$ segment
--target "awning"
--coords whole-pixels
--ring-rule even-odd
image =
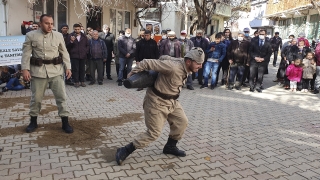
[[[297,11],[301,11],[310,9],[314,7],[312,4],[307,4],[307,5],[299,7],[297,7],[293,9],[291,9],[284,11],[272,14],[264,16],[264,18],[272,19],[273,18],[286,18],[282,16],[285,15],[287,15],[295,13]]]

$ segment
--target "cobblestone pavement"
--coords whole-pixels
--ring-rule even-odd
[[[115,161],[107,161],[105,157],[114,155],[103,152],[102,148],[114,149],[127,144],[133,137],[146,129],[143,121],[129,122],[119,126],[104,127],[107,131],[108,140],[102,142],[102,145],[96,148],[72,148],[68,146],[49,146],[41,147],[33,141],[40,137],[41,133],[0,136],[0,180],[24,179],[28,180],[75,179],[91,180],[96,179],[119,179],[123,180],[148,179],[212,179],[216,180],[225,179],[242,179],[251,180],[278,179],[285,180],[320,179],[320,140],[319,95],[314,95],[310,93],[290,93],[272,82],[276,72],[274,67],[269,66],[270,74],[265,76],[264,82],[265,90],[261,93],[250,93],[247,87],[239,91],[228,91],[221,86],[213,90],[207,89],[200,89],[194,80],[195,91],[184,89],[179,99],[189,119],[189,124],[183,139],[178,143],[178,147],[186,151],[187,156],[180,158],[162,154],[162,149],[167,139],[169,129],[166,123],[162,136],[145,149],[136,151],[128,157],[123,166],[117,166]],[[143,113],[142,102],[146,90],[138,92],[134,89],[129,90],[123,87],[118,87],[116,81],[104,80],[104,84],[77,88],[67,86],[68,104],[72,117],[80,121],[89,118],[115,117],[125,113]],[[0,131],[10,127],[26,126],[29,120],[27,107],[18,102],[13,106],[6,109],[0,109]],[[56,111],[38,117],[39,124],[46,124],[60,121]],[[17,92],[7,92],[0,98],[19,97],[31,96],[29,89]],[[55,104],[54,99],[47,99],[42,103]],[[47,90],[45,95],[52,95],[51,91]],[[78,123],[74,120],[72,124]]]

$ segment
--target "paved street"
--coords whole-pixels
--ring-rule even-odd
[[[269,74],[265,76],[263,93],[250,93],[247,87],[239,91],[228,91],[220,86],[213,90],[207,89],[199,89],[199,85],[194,81],[195,91],[184,89],[179,99],[189,119],[189,124],[183,139],[178,143],[178,147],[186,151],[187,156],[180,158],[162,154],[162,149],[167,140],[169,128],[167,123],[160,138],[145,149],[138,150],[128,157],[122,166],[118,166],[114,160],[114,155],[116,148],[127,144],[133,137],[146,129],[144,125],[142,103],[145,92],[117,86],[115,75],[113,81],[105,80],[102,86],[96,85],[76,88],[67,85],[68,105],[72,118],[71,123],[75,129],[75,134],[65,135],[60,128],[60,120],[54,107],[55,103],[51,90],[46,91],[47,98],[43,100],[43,113],[38,119],[40,126],[36,133],[28,134],[23,131],[29,122],[28,111],[29,90],[15,92],[11,91],[5,93],[0,98],[0,105],[5,108],[0,109],[0,149],[0,180],[7,180],[24,179],[28,180],[75,179],[87,180],[102,179],[119,179],[123,180],[148,179],[208,179],[221,180],[242,179],[251,180],[278,179],[285,180],[320,179],[320,126],[319,109],[320,105],[319,96],[308,93],[290,93],[271,81],[275,78],[276,69],[269,65]]]

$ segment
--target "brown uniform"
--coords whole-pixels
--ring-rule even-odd
[[[137,149],[145,147],[150,143],[156,140],[160,135],[166,120],[170,126],[170,130],[169,137],[175,140],[180,140],[188,124],[188,120],[183,110],[179,101],[175,99],[165,99],[155,94],[153,88],[149,87],[147,90],[146,95],[144,99],[143,105],[145,118],[145,123],[147,127],[147,131],[139,135],[134,139],[133,144]],[[132,69],[131,73],[136,73],[147,70],[153,70],[159,72],[158,77],[155,83],[154,88],[159,92],[166,95],[171,96],[175,96],[179,95],[182,88],[189,73],[191,73],[187,71],[186,65],[184,59],[179,59],[175,58],[174,60],[162,60],[146,59],[140,62],[136,67]]]

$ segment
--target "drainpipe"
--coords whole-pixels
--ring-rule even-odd
[[[4,33],[6,37],[7,34],[7,7],[6,9],[7,5],[6,7],[7,1],[8,0],[2,0],[2,2],[4,6],[4,12],[3,10],[4,18],[5,28],[5,32]]]

